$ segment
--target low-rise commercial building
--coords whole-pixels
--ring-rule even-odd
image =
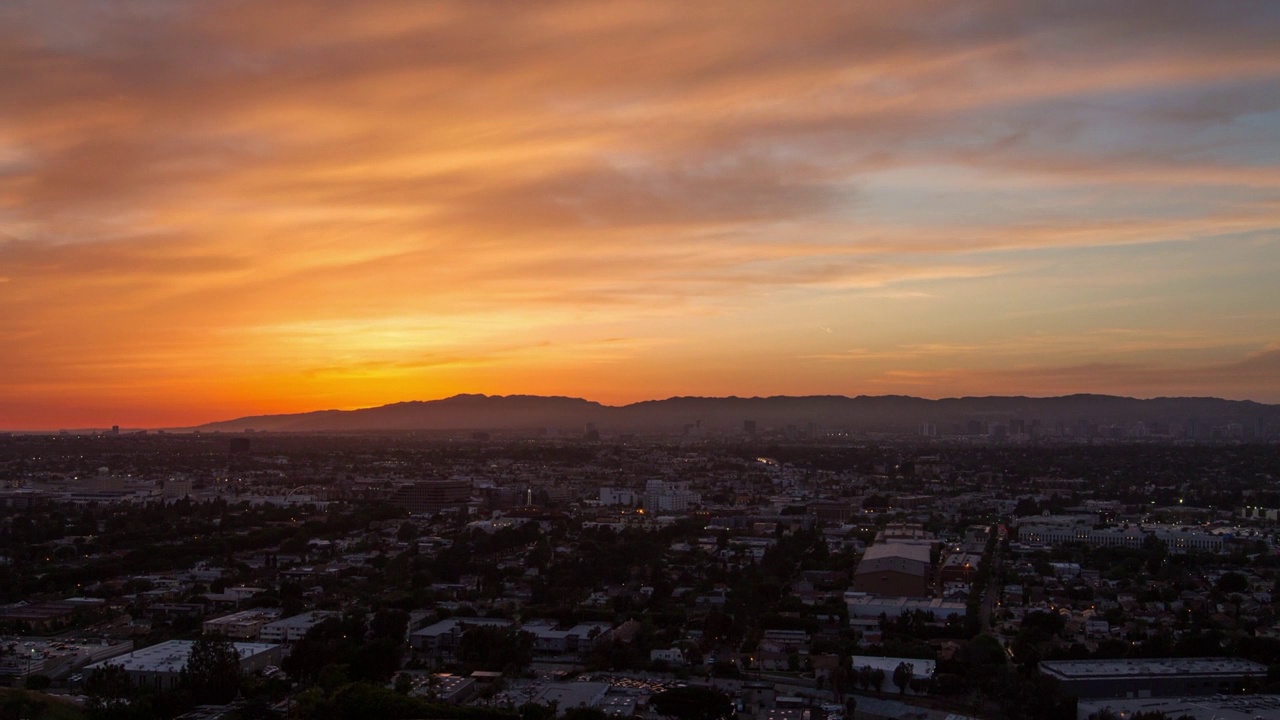
[[[122,667],[136,685],[157,690],[167,690],[178,686],[180,674],[188,662],[194,641],[172,640],[128,653],[111,659],[89,665],[86,669],[86,676],[108,664]],[[279,663],[283,656],[283,649],[281,645],[262,643],[234,643],[233,647],[240,657],[242,671],[248,673]]]
[[[949,618],[957,616],[963,617],[968,609],[965,603],[935,599],[918,599],[902,597],[884,597],[855,593],[846,593],[845,600],[851,624],[857,619],[876,620],[882,615],[893,618],[908,612],[921,611],[932,614],[937,622],[944,622]]]
[[[528,633],[533,637],[533,651],[540,654],[558,655],[585,652],[611,639],[611,625],[607,623],[582,623],[568,629],[559,629],[558,624],[552,621],[532,621],[521,626],[521,631]]]
[[[202,624],[202,633],[209,635],[216,635],[239,640],[253,640],[258,638],[263,627],[279,618],[279,610],[273,609],[252,609],[238,612],[223,616],[206,620]]]
[[[1254,720],[1270,718],[1280,718],[1280,695],[1237,695],[1193,698],[1181,698],[1083,701],[1078,704],[1077,717],[1081,720],[1109,711],[1119,718],[1130,718],[1140,713],[1147,714],[1160,713],[1169,718],[1190,718],[1194,720]]]
[[[1137,659],[1046,661],[1039,663],[1040,672],[1059,681],[1064,691],[1082,698],[1135,698],[1196,696],[1239,692],[1246,678],[1265,679],[1268,666],[1242,659],[1228,658],[1161,658],[1157,659]]]
[[[1141,548],[1149,537],[1153,537],[1166,545],[1170,553],[1183,553],[1193,550],[1209,552],[1220,552],[1225,542],[1221,535],[1191,529],[1167,527],[1154,528],[1135,525],[1117,528],[1095,528],[1088,524],[1065,525],[1029,524],[1019,528],[1019,540],[1024,544],[1055,546],[1066,544],[1082,544],[1098,547],[1114,547]]]
[[[931,569],[931,551],[929,545],[901,542],[889,542],[869,547],[854,572],[853,590],[862,592],[885,596],[926,597],[929,593]]]
[[[338,613],[330,611],[313,611],[273,621],[262,626],[258,636],[262,642],[283,643],[291,643],[302,639],[310,629],[327,618],[337,616]]]
[[[506,629],[514,627],[513,621],[499,618],[476,618],[457,617],[444,619],[410,634],[410,644],[414,649],[438,656],[449,656],[456,650],[463,634],[471,627],[489,627]]]

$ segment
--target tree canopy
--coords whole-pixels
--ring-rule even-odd
[[[222,636],[202,636],[193,643],[185,670],[185,676],[191,690],[192,698],[196,703],[223,704],[235,698],[241,687],[243,679],[240,658],[232,642]]]

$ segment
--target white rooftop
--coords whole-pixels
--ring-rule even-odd
[[[172,640],[128,653],[111,659],[89,665],[86,670],[92,671],[108,664],[120,666],[127,671],[142,672],[178,672],[187,664],[194,641]],[[266,643],[233,643],[234,648],[242,660],[275,649],[278,645]]]
[[[1042,671],[1063,679],[1088,679],[1121,677],[1197,675],[1236,675],[1247,674],[1265,677],[1268,666],[1238,658],[1158,658],[1154,659],[1134,659],[1047,661],[1039,663]]]
[[[1125,717],[1140,713],[1162,713],[1168,717],[1178,717],[1189,716],[1195,720],[1280,720],[1280,695],[1241,695],[1229,696],[1220,695],[1198,698],[1165,698],[1092,700],[1079,702],[1079,712],[1082,716],[1108,709]]]
[[[867,549],[863,556],[863,562],[884,558],[903,558],[927,564],[931,563],[931,548],[926,544],[920,544],[888,541],[883,543],[874,544]]]
[[[276,628],[289,627],[306,627],[316,624],[329,617],[337,616],[338,613],[331,611],[311,611],[277,620],[268,624],[268,627]]]

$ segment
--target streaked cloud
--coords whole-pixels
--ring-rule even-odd
[[[126,2],[106,4],[27,0],[0,9],[0,392],[15,400],[1,426],[184,424],[244,412],[350,407],[463,392],[556,392],[615,402],[675,394],[918,392],[946,396],[976,385],[1029,392],[1213,393],[1280,402],[1280,389],[1256,367],[1279,339],[1280,297],[1273,288],[1280,255],[1280,10],[1267,3],[980,3],[552,2],[511,5],[493,2]]]

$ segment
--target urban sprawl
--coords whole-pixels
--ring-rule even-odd
[[[821,430],[771,433],[748,423],[740,433],[605,437],[593,428],[571,433],[77,433],[0,435],[0,686],[0,718],[357,718],[782,720],[1025,718],[1280,718],[1280,554],[1280,453],[1274,441],[1223,434],[1208,442],[1179,441],[1131,433],[1077,440],[1005,433],[958,437],[867,437]]]

